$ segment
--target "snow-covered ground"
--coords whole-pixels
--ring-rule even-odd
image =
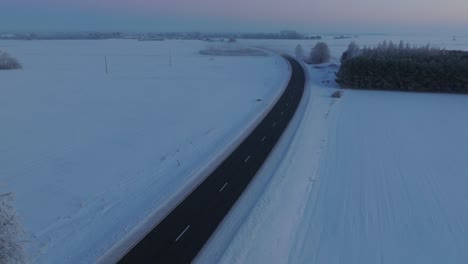
[[[265,165],[231,212],[197,258],[197,263],[361,263],[468,263],[468,174],[468,95],[457,95],[345,90],[342,99],[331,99],[330,94],[337,89],[335,84],[322,81],[333,80],[334,68],[317,69],[309,66],[310,82],[310,97],[306,97],[307,104]],[[436,42],[444,38],[411,39],[404,36],[362,38],[356,39],[358,44],[374,45],[384,39],[407,40],[414,44],[447,43],[444,47],[468,50],[468,39],[459,39],[454,43],[448,35],[443,42]],[[269,48],[292,52],[297,41],[249,41]],[[325,40],[331,46],[335,62],[350,40]],[[304,41],[302,46],[311,47],[316,41]]]
[[[92,263],[119,240],[143,231],[133,229],[159,218],[201,180],[200,173],[214,165],[246,132],[273,103],[289,78],[289,65],[278,56],[256,57],[214,57],[198,55],[198,51],[206,47],[205,43],[193,41],[140,42],[132,40],[107,40],[103,41],[0,41],[0,49],[9,52],[23,64],[24,70],[0,71],[0,193],[11,192],[15,194],[15,204],[25,232],[25,246],[31,263]],[[108,64],[108,75],[105,68],[105,58]]]
[[[104,41],[0,41],[0,49],[9,52],[23,63],[23,71],[0,71],[0,193],[13,192],[25,234],[25,245],[32,263],[93,263],[108,249],[123,238],[131,240],[151,222],[160,217],[198,181],[206,170],[220,159],[275,100],[288,78],[288,65],[278,57],[212,57],[199,55],[197,51],[206,47],[205,43],[193,41],[138,42],[130,40],[108,40]],[[329,98],[336,86],[322,81],[333,80],[334,68],[317,69],[309,66],[310,86],[299,112],[272,156],[197,259],[198,263],[468,263],[468,196],[465,189],[468,184],[468,123],[464,122],[468,113],[468,96],[346,90],[340,99]],[[404,41],[421,45],[429,43],[443,48],[468,50],[468,38],[405,36],[362,36],[354,40],[361,45],[375,45],[383,40]],[[280,51],[293,52],[295,45],[301,42],[306,52],[318,41],[238,40],[246,46],[258,46]],[[326,36],[336,62],[351,40],[336,40]],[[108,63],[108,76],[105,69],[105,55]]]

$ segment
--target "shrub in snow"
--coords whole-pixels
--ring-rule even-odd
[[[328,62],[330,59],[330,52],[329,48],[327,44],[323,42],[318,42],[315,47],[312,48],[309,58],[309,63],[314,64],[319,64]]]
[[[299,44],[298,44],[295,49],[296,58],[301,60],[304,59],[305,55],[304,57],[304,52],[302,46]]]
[[[0,194],[0,263],[24,263],[23,251],[22,247],[19,241],[19,235],[21,230],[18,222],[13,208],[11,204],[13,199],[12,194],[8,193],[9,194]]]
[[[6,52],[0,51],[0,70],[13,69],[19,69],[21,68],[21,64],[14,58],[12,57],[7,53]]]
[[[337,91],[333,93],[332,93],[331,97],[334,98],[341,98],[342,96],[342,91]]]
[[[353,52],[342,56],[342,63],[340,68],[336,75],[336,82],[344,88],[353,88],[430,92],[468,93],[468,52],[464,51],[451,51],[440,49],[432,48],[428,45],[420,47],[415,46],[411,46],[407,43],[401,42],[398,44],[384,41],[374,48],[359,48],[355,46],[345,52]]]

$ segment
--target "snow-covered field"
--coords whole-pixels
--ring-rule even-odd
[[[131,240],[153,221],[159,218],[199,180],[202,172],[217,162],[275,100],[288,78],[288,65],[278,57],[212,57],[199,55],[197,51],[206,47],[205,43],[193,41],[140,42],[128,40],[103,41],[0,41],[0,50],[8,51],[23,63],[23,71],[0,71],[0,193],[13,192],[25,234],[25,244],[31,263],[91,263],[122,238]],[[468,175],[468,123],[464,121],[468,113],[468,96],[346,90],[340,99],[329,98],[337,86],[322,81],[333,80],[335,68],[318,69],[308,66],[310,77],[309,90],[292,124],[266,164],[197,259],[202,263],[468,263]],[[361,45],[375,45],[383,40],[404,41],[421,45],[429,43],[442,48],[468,50],[468,38],[405,36],[362,36],[354,40]],[[296,44],[301,43],[307,52],[317,41],[239,40],[244,46],[259,46],[283,52],[293,52]],[[335,63],[351,39],[337,40],[328,37],[323,40],[330,45]],[[105,55],[107,59],[109,75],[105,74]]]
[[[457,95],[345,90],[342,99],[331,99],[330,95],[336,88],[335,83],[323,84],[323,80],[333,80],[333,68],[317,69],[309,66],[311,94],[308,103],[262,170],[198,257],[197,263],[360,263],[468,263],[468,137],[468,95]],[[468,37],[453,42],[450,36],[439,38],[409,38],[404,36],[386,37],[356,38],[357,44],[374,45],[385,39],[406,40],[418,45],[430,43],[451,49],[468,50]],[[298,41],[248,41],[273,49],[292,52]],[[350,40],[324,40],[330,44],[336,62]],[[303,41],[303,47],[311,47],[317,41]]]
[[[132,40],[108,40],[104,41],[0,41],[0,48],[18,58],[23,65],[23,71],[0,71],[0,193],[14,192],[16,205],[25,234],[25,244],[29,260],[34,263],[92,263],[120,239],[142,231],[133,229],[158,219],[199,181],[201,173],[217,162],[229,149],[272,104],[289,78],[289,66],[278,56],[256,57],[214,57],[198,55],[198,51],[206,47],[205,43],[192,41],[139,42]],[[108,75],[105,68],[105,58],[108,64]]]

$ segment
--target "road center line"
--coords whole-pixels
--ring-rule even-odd
[[[228,185],[228,182],[226,182],[219,190],[219,192],[222,192],[224,188]]]
[[[190,227],[190,225],[188,225],[181,233],[175,240],[176,243],[184,234]]]
[[[276,126],[276,122],[274,123],[273,123],[272,127],[275,127]]]
[[[250,154],[244,161],[244,163],[248,161],[250,158]]]
[[[266,138],[266,136],[264,136],[261,141],[262,142],[264,142]]]

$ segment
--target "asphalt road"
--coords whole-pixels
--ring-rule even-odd
[[[294,115],[303,95],[305,83],[305,74],[301,64],[289,57],[285,57],[292,66],[292,74],[288,86],[274,107],[248,137],[204,181],[145,237],[118,262],[122,263],[189,263],[193,260],[256,174],[281,136]]]

